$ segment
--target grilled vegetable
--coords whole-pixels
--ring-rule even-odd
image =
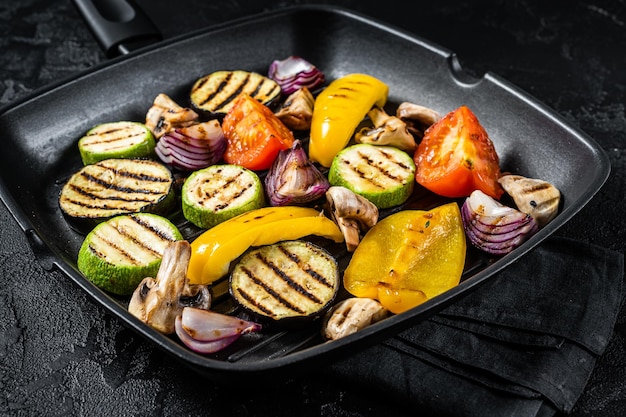
[[[226,275],[230,267],[230,263],[252,246],[268,245],[281,241],[298,239],[311,235],[315,235],[327,238],[337,242],[343,242],[343,236],[335,223],[313,208],[293,206],[267,207],[250,211],[223,222],[201,234],[192,243],[192,254],[189,265],[188,274],[191,283],[200,284],[209,284]]]
[[[311,90],[313,90],[324,83],[325,79],[324,73],[317,68],[312,64],[303,58],[296,56],[290,56],[283,60],[274,60],[271,64],[268,71],[268,77],[276,81],[281,86],[282,94],[289,95],[299,89],[306,87]]]
[[[326,197],[328,210],[330,217],[339,227],[344,237],[346,248],[348,252],[353,252],[359,244],[361,238],[361,234],[366,232],[377,223],[379,215],[379,210],[375,205],[364,197],[359,195],[344,187],[338,186],[331,186],[326,193]]]
[[[242,335],[261,331],[262,325],[257,323],[231,316],[207,310],[191,307],[185,307],[180,315],[176,316],[175,327],[176,333],[180,340],[188,347],[195,352],[207,354],[214,353],[224,349],[239,339]]]
[[[161,138],[164,134],[176,129],[192,125],[198,121],[199,115],[191,109],[182,107],[165,94],[162,93],[157,95],[146,115],[146,119],[145,124],[153,133],[156,138]]]
[[[369,230],[355,251],[344,274],[343,281],[345,289],[356,297],[364,297],[376,299],[391,312],[397,314],[416,306],[432,298],[455,286],[459,283],[464,267],[466,252],[466,240],[458,204],[453,202],[442,205],[428,211],[416,210],[406,210],[394,213],[381,220]]]
[[[217,71],[207,75],[197,80],[192,87],[190,95],[191,101],[194,107],[198,109],[215,115],[222,116],[229,112],[234,104],[235,100],[240,93],[246,93],[263,104],[268,104],[280,97],[281,89],[279,85],[273,80],[257,73],[240,70],[230,71]]]
[[[152,132],[143,124],[135,122],[125,121],[106,123],[98,125],[89,130],[85,135],[79,139],[78,144],[79,151],[84,165],[92,164],[106,159],[115,158],[134,158],[149,157],[154,155],[156,142]]]
[[[117,215],[140,212],[151,212],[159,214],[164,214],[170,209],[175,201],[174,181],[171,173],[167,167],[156,161],[144,159],[108,159],[84,167],[70,177],[62,189],[58,200],[63,213],[71,219],[100,221]]]
[[[519,246],[539,230],[538,224],[531,215],[506,206],[479,190],[475,190],[465,201],[461,209],[464,227],[468,238],[474,246],[490,254],[499,255],[507,254]]]
[[[264,181],[267,195],[271,205],[278,206],[289,205],[303,205],[316,200],[323,196],[326,191],[330,186],[328,180],[309,159],[299,140],[295,140],[291,148],[280,151],[273,164],[270,168]]]
[[[96,226],[86,237],[79,250],[77,266],[87,279],[100,288],[111,293],[121,295],[128,295],[132,294],[144,278],[154,276],[158,272],[165,249],[171,242],[183,239],[180,231],[166,218],[151,213],[138,213],[127,215],[117,216]]]
[[[331,165],[328,176],[330,184],[334,186],[342,186],[368,199],[380,209],[396,206],[406,201],[412,193],[414,186],[415,165],[410,155],[403,151],[391,146],[380,146],[368,144],[355,144],[341,151],[334,159]]]
[[[417,169],[415,177],[417,182],[424,187],[439,195],[454,198],[469,196],[473,190],[479,189],[494,198],[499,199],[504,191],[497,181],[501,174],[499,166],[499,158],[493,143],[475,115],[467,106],[462,106],[447,114],[441,119],[427,129],[414,155],[414,159]]]
[[[226,162],[232,164],[237,164],[252,170],[265,170],[271,166],[279,151],[291,147],[294,140],[293,134],[270,109],[249,95],[242,93],[237,99],[223,121],[222,127],[227,143],[226,150],[223,157]]]
[[[226,147],[226,143],[220,123],[214,119],[209,121],[192,125],[188,127],[179,128],[169,132],[161,137],[156,146],[155,151],[158,157],[165,163],[173,167],[186,171],[192,171],[204,168],[218,162],[222,157]]]
[[[250,210],[260,208],[265,205],[265,198],[261,181],[254,172],[237,165],[215,165],[193,172],[185,181],[182,188],[182,208],[184,217],[198,227],[208,229],[228,219]]]
[[[544,226],[548,223],[557,215],[561,197],[560,191],[552,184],[540,179],[529,178],[518,175],[506,174],[501,177],[498,181],[502,186],[508,195],[512,197],[518,209],[523,212],[531,215],[535,220],[540,228]]]
[[[350,74],[333,81],[319,93],[315,101],[311,126],[309,149],[309,157],[314,161],[326,167],[330,166],[336,154],[346,146],[353,135],[358,125],[364,118],[369,110],[375,105],[382,107],[386,104],[388,92],[388,86],[377,78],[364,74]]]
[[[355,143],[369,143],[375,145],[384,145],[393,146],[407,152],[413,153],[416,148],[416,143],[414,137],[409,131],[405,122],[396,116],[388,115],[381,107],[375,106],[367,113],[375,127],[365,127],[356,133],[355,138]]]
[[[230,278],[230,291],[235,300],[246,309],[261,317],[279,320],[290,318],[318,317],[327,309],[335,298],[340,284],[340,277],[337,262],[326,250],[308,242],[296,240],[282,242],[258,248],[244,255],[234,268]]]
[[[325,339],[334,340],[353,334],[366,327],[387,317],[389,313],[378,301],[370,298],[351,297],[340,302],[329,310],[325,316],[322,328],[322,335]]]
[[[142,280],[134,291],[129,303],[128,309],[130,313],[156,330],[165,334],[172,334],[175,330],[175,321],[177,316],[181,315],[185,307],[192,307],[208,311],[211,305],[211,294],[208,287],[199,285],[190,285],[186,276],[186,272],[191,252],[190,244],[185,240],[178,240],[168,244],[165,248],[158,271],[155,277],[147,277]]]
[[[290,129],[296,131],[310,130],[315,99],[310,91],[305,87],[302,88],[297,90],[286,98],[281,107],[275,113],[278,118]]]

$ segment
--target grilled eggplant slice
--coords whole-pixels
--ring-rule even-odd
[[[196,109],[206,112],[215,116],[224,116],[230,109],[234,105],[235,99],[240,93],[247,93],[252,97],[264,104],[268,105],[281,96],[281,88],[274,80],[257,73],[240,70],[228,71],[224,70],[211,73],[197,80],[192,87],[190,95],[191,103]]]
[[[332,186],[342,186],[368,199],[380,209],[388,208],[402,204],[409,198],[413,190],[415,181],[415,165],[411,156],[400,149],[390,146],[381,146],[369,144],[357,144],[346,148],[336,155],[331,165],[328,176],[329,181]]]
[[[133,293],[141,281],[146,277],[154,277],[157,273],[166,247],[173,241],[182,240],[182,234],[169,220],[161,216],[149,213],[139,213],[117,216],[97,225],[86,237],[82,244],[78,255],[77,266],[87,279],[100,288],[108,292],[119,295],[129,295]]]
[[[263,319],[269,319],[275,322],[291,322],[305,318],[319,318],[327,311],[336,297],[340,284],[340,276],[337,262],[328,251],[312,243],[302,240],[292,240],[259,247],[245,254],[235,266],[230,277],[230,292],[239,305],[251,313]]]
[[[155,156],[156,141],[153,134],[147,126],[141,123],[126,121],[120,121],[97,125],[88,131],[84,136],[79,139],[78,144],[79,151],[84,165],[92,164],[106,159],[115,158],[145,158]]]
[[[193,172],[185,181],[182,188],[182,208],[184,217],[198,227],[208,229],[226,220],[253,209],[262,208],[265,204],[265,197],[262,184],[257,174],[252,171],[237,165],[223,164],[225,165],[215,165]]]
[[[59,201],[60,208],[69,221],[91,221],[97,223],[117,215],[141,212],[150,212],[158,214],[165,214],[171,209],[176,200],[173,175],[166,166],[153,160],[145,159],[109,159],[85,166],[71,176],[60,192]]]

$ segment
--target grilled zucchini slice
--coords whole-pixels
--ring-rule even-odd
[[[165,249],[170,242],[183,239],[179,230],[167,219],[161,216],[149,213],[138,213],[115,217],[97,225],[86,237],[82,244],[78,255],[77,266],[87,279],[100,288],[108,292],[119,295],[131,295],[145,277],[153,277],[157,274]]]
[[[397,148],[389,146],[380,146],[368,144],[357,144],[348,147],[337,154],[332,163],[329,171],[328,178],[331,185],[345,187],[369,200],[380,209],[388,208],[402,204],[408,199],[413,191],[415,180],[415,165],[411,156],[405,152]]]
[[[340,284],[340,275],[337,262],[328,251],[312,243],[302,240],[292,240],[259,247],[245,254],[235,266],[229,280],[229,291],[239,305],[258,317],[275,321],[291,321],[306,318],[317,318],[322,316],[335,300]]]
[[[194,172],[185,180],[182,189],[182,208],[184,217],[198,227],[208,229],[226,220],[248,211],[265,206],[265,197],[261,180],[256,173],[238,165],[223,164],[211,166]]]
[[[214,115],[221,116],[225,115],[233,107],[236,97],[241,93],[247,93],[252,97],[264,104],[268,105],[272,102],[280,97],[281,89],[279,85],[273,80],[258,73],[241,70],[237,70],[231,71],[225,70],[223,71],[217,71],[202,77],[196,81],[192,87],[190,94],[191,103],[197,109]]]
[[[79,139],[78,144],[79,151],[84,165],[92,164],[106,159],[115,158],[139,158],[150,157],[154,155],[156,143],[155,137],[148,127],[142,123],[127,121],[120,121],[97,125],[88,131],[84,136]]]
[[[117,215],[141,212],[150,212],[158,214],[164,214],[171,209],[176,199],[173,176],[170,170],[164,165],[153,160],[145,159],[109,159],[85,166],[70,177],[61,190],[59,198],[59,205],[66,218],[77,220],[91,220],[99,222]]]

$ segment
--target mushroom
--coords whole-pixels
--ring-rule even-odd
[[[198,120],[199,116],[196,112],[189,108],[185,108],[179,105],[166,94],[161,93],[155,99],[152,106],[148,111],[146,115],[146,125],[152,132],[156,138],[159,138],[168,132],[180,127],[186,127],[192,125]]]
[[[553,185],[548,182],[543,180],[524,177],[520,175],[506,174],[501,177],[498,180],[508,195],[512,197],[518,209],[522,212],[528,214],[534,218],[539,227],[542,227],[553,219],[558,212],[560,201],[560,191]]]
[[[326,197],[331,218],[338,226],[344,236],[346,247],[349,252],[354,252],[360,241],[360,231],[366,232],[377,223],[379,213],[378,209],[372,202],[344,187],[340,186],[331,186],[326,193]]]
[[[296,130],[306,130],[310,129],[313,112],[314,102],[314,98],[308,87],[302,87],[288,96],[280,109],[275,114],[289,129]]]
[[[190,244],[185,240],[171,242],[165,249],[162,260],[156,278],[147,277],[142,280],[132,295],[128,308],[129,312],[158,331],[165,334],[171,334],[175,332],[175,321],[177,316],[181,314],[184,307],[192,307],[209,310],[211,302],[211,295],[207,286],[190,284],[186,275],[191,253]]]
[[[322,334],[326,339],[335,340],[357,332],[366,327],[387,317],[389,313],[378,301],[370,298],[353,297],[344,300],[340,302],[329,311],[325,317],[322,327]]]
[[[388,145],[393,146],[408,152],[413,152],[417,146],[414,138],[407,128],[406,123],[396,116],[390,116],[381,107],[375,106],[368,112],[368,115],[374,125],[374,128],[365,127],[356,133],[355,140],[358,143],[367,143],[375,145]]]
[[[429,108],[409,102],[402,102],[398,107],[396,111],[396,116],[406,123],[408,130],[415,136],[420,138],[423,137],[424,131],[433,124],[441,119],[441,115],[437,112]]]

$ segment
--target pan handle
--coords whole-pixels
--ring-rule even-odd
[[[154,24],[135,2],[131,0],[72,0],[103,50],[109,58],[125,54],[142,47],[162,40],[162,35]]]

